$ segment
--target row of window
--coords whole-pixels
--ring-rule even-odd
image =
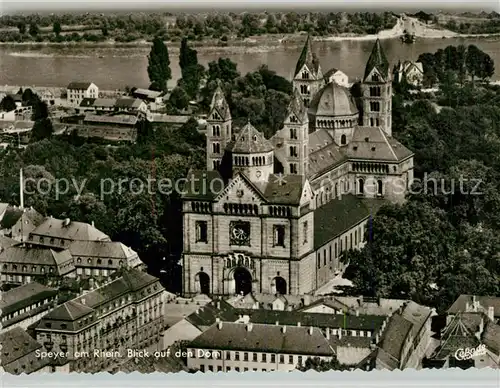
[[[229,361],[259,362],[264,363],[276,363],[277,358],[277,354],[259,353],[254,353],[234,351],[236,352],[225,351],[225,359]],[[282,364],[288,363],[289,364],[293,364],[295,363],[293,355],[284,356],[282,353],[279,357],[279,363]],[[205,359],[211,359],[211,352],[205,352],[202,358]],[[192,358],[196,358],[196,351],[188,353]],[[303,356],[297,356],[298,363],[302,363]],[[234,353],[234,357],[232,357],[232,353]],[[218,354],[215,351],[214,354]]]
[[[370,111],[373,112],[379,112],[380,110],[380,102],[376,101],[377,102],[370,102]]]
[[[366,240],[366,236],[362,227],[358,227],[354,232],[354,240],[353,237],[353,232],[343,238],[339,238],[339,246],[336,241],[333,245],[333,256],[332,253],[332,245],[329,245],[328,250],[328,262],[332,262],[332,258],[333,259],[337,260],[344,250],[348,249],[352,249],[358,246],[358,242],[360,243]],[[322,262],[321,258],[323,257],[323,266],[327,266],[327,248],[324,248],[322,252],[320,250],[317,254],[317,267],[319,270],[322,266]]]
[[[300,93],[304,95],[310,95],[310,89],[309,85],[300,85]]]
[[[112,259],[110,259],[107,261],[107,265],[112,266],[114,265],[114,263]],[[102,259],[97,259],[96,262],[97,265],[102,265],[103,262]],[[93,261],[92,257],[87,259],[87,264],[91,264],[92,266]],[[76,261],[77,264],[81,264],[82,262],[82,258],[78,257]],[[120,267],[124,265],[125,264],[124,260],[119,260],[119,263],[118,263]]]
[[[66,240],[62,239],[49,238],[49,243],[52,245],[56,245],[57,242],[59,242],[60,246],[64,246],[66,244]],[[37,236],[38,238],[38,242],[42,244],[46,241],[45,240],[44,236]],[[30,234],[28,238],[29,241],[33,241],[34,240],[34,236]]]
[[[2,317],[2,322],[9,320],[32,310],[34,310],[41,306],[49,303],[53,301],[55,299],[54,298],[48,299],[43,300],[21,309],[22,310],[16,311]]]
[[[196,221],[195,227],[196,233],[195,237],[197,242],[208,243],[208,225],[207,221]],[[285,247],[285,225],[273,225],[273,246],[278,246]]]
[[[40,272],[41,274],[50,273],[54,273],[55,271],[55,267],[53,266],[37,266],[33,265],[31,268],[31,272],[29,273],[34,273],[38,272],[36,268],[40,267]],[[11,267],[11,271],[16,273],[19,269],[17,264],[12,264]],[[9,265],[7,264],[3,264],[2,268],[4,272],[9,270]],[[24,265],[21,268],[21,272],[28,272],[28,266]],[[45,268],[48,267],[48,270]]]

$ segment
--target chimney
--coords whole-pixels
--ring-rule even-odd
[[[217,326],[220,331],[222,328],[223,323],[222,322],[218,322]]]
[[[330,340],[330,329],[328,328],[326,328],[326,339],[329,340]]]
[[[495,321],[494,318],[494,308],[493,306],[489,306],[488,309],[488,314],[487,314],[490,320],[494,322]]]
[[[81,304],[86,305],[86,302],[85,298],[81,298],[80,302],[81,300]]]
[[[375,344],[378,344],[379,342],[379,336],[378,332],[375,336]]]
[[[252,331],[253,325],[252,323],[248,323],[247,326],[247,330],[248,332]]]
[[[297,322],[297,327],[301,327],[301,322],[299,322],[301,321]]]
[[[356,309],[355,314],[358,318],[359,316],[359,311],[360,310]]]
[[[342,339],[342,330],[340,327],[338,330],[338,336],[339,340]]]
[[[283,326],[281,331],[282,331],[283,334],[287,333],[286,332],[286,326]]]
[[[470,312],[471,309],[470,306],[469,302],[466,302],[465,311],[466,312]]]
[[[217,323],[221,322],[220,318],[217,317],[216,319],[216,323]]]
[[[221,306],[220,301],[217,301],[217,309],[221,309]]]
[[[310,296],[311,295],[304,295],[304,305],[307,306],[311,303]]]
[[[91,224],[92,227],[95,227],[94,221],[92,221]]]
[[[275,324],[277,326],[279,326],[279,321],[276,321]]]
[[[21,167],[20,172],[20,208],[23,209],[24,209],[24,186],[23,171]]]
[[[313,326],[309,327],[308,331],[309,335],[312,335],[313,333],[313,327],[311,327]]]

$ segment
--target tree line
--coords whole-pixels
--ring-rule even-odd
[[[85,41],[96,42],[112,39],[119,42],[130,42],[143,39],[151,41],[158,35],[164,40],[179,41],[186,37],[191,40],[216,39],[226,43],[229,39],[268,34],[288,34],[307,32],[321,36],[335,34],[373,34],[383,29],[390,29],[395,25],[397,17],[391,12],[377,13],[361,12],[351,13],[339,12],[335,13],[319,12],[302,13],[292,12],[258,12],[234,13],[224,14],[219,13],[199,14],[186,14],[174,15],[167,13],[140,13],[124,15],[85,14],[81,15],[70,14],[60,15],[7,15],[0,17],[0,41],[6,42],[45,41],[57,42],[72,41]]]

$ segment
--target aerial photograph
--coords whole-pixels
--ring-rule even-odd
[[[411,8],[326,5],[294,7],[198,8],[122,6],[118,3],[44,7],[42,2],[22,7],[8,1],[0,14],[0,178],[1,374],[20,375],[63,373],[171,373],[333,371],[366,372],[406,370],[500,369],[500,9],[429,6]]]

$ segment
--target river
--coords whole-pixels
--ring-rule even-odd
[[[86,80],[94,82],[103,90],[123,89],[127,86],[145,87],[149,85],[147,73],[147,57],[150,47],[126,47],[44,46],[14,46],[0,45],[0,85],[65,86],[71,81]],[[280,75],[290,79],[302,46],[297,44],[284,44],[275,46],[259,47],[197,48],[200,63],[206,66],[209,62],[221,57],[227,57],[237,63],[239,71],[243,74],[254,70],[262,64],[266,64]],[[490,55],[496,64],[496,72],[492,80],[500,80],[500,37],[468,39],[459,38],[437,39],[418,39],[414,45],[403,45],[398,39],[382,40],[382,45],[392,66],[399,60],[416,60],[421,53],[434,52],[449,45],[474,44]],[[333,67],[343,70],[352,81],[362,76],[367,59],[374,42],[365,40],[313,42],[313,47],[319,57],[324,72]],[[170,55],[173,78],[170,84],[174,85],[180,74],[177,51],[173,50]]]

